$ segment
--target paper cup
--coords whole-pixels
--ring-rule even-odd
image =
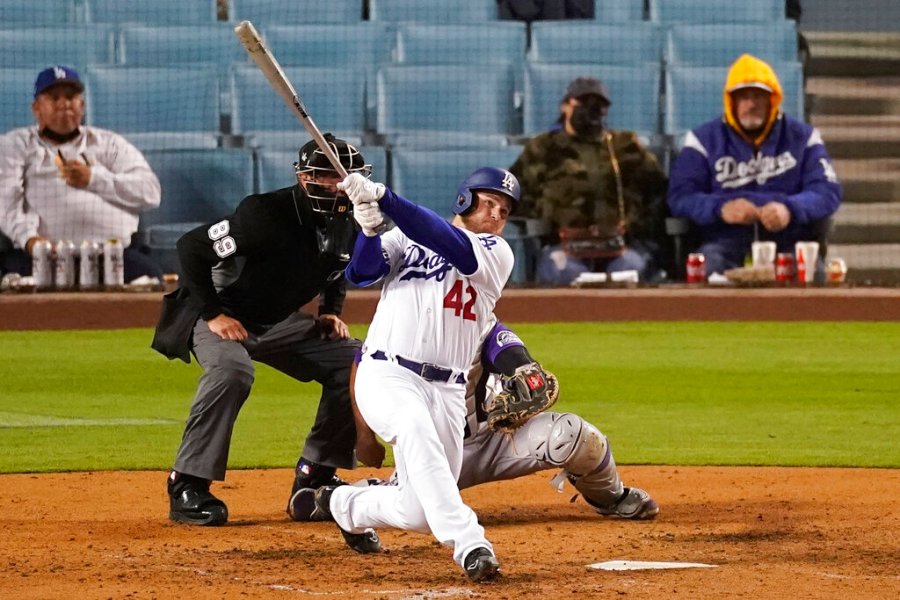
[[[753,267],[765,267],[774,266],[775,259],[777,251],[776,243],[771,241],[756,241],[752,243],[752,263]]]
[[[835,258],[829,259],[826,269],[826,283],[833,285],[838,285],[844,283],[847,275],[847,266],[845,261],[841,258]]]
[[[814,281],[818,256],[819,248],[818,242],[797,242],[795,245],[795,260],[797,276],[800,283],[810,283]],[[803,279],[799,278],[803,275]]]

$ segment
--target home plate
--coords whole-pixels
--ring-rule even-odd
[[[617,560],[615,561],[609,561],[587,565],[588,569],[614,571],[646,570],[663,569],[700,568],[714,568],[718,566],[709,564],[684,562],[666,562],[644,561]]]

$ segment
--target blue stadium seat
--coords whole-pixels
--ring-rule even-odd
[[[721,115],[723,111],[723,91],[729,67],[693,67],[673,66],[666,69],[666,88],[665,133],[677,136]],[[771,64],[778,77],[784,92],[782,110],[789,115],[802,120],[804,112],[802,65],[796,62]]]
[[[644,0],[595,0],[595,20],[605,23],[614,23],[632,21],[639,21],[644,19]]]
[[[11,129],[36,124],[31,108],[33,100],[34,83],[37,76],[37,70],[30,68],[1,68],[0,73],[0,135]]]
[[[759,24],[706,24],[696,25],[680,24],[672,26],[668,31],[665,52],[666,63],[670,65],[713,66],[730,65],[736,58],[745,53],[749,53],[771,63],[782,63],[797,60],[798,49],[795,22],[791,20],[784,20],[775,23]]]
[[[218,132],[220,119],[218,73],[215,67],[185,67],[170,68],[131,67],[93,67],[88,69],[85,78],[87,119],[90,124],[120,132],[187,131]]]
[[[283,25],[265,27],[262,32],[272,53],[282,66],[331,67],[361,67],[365,69],[367,85],[366,91],[367,123],[374,123],[376,107],[374,91],[368,86],[373,85],[378,68],[392,61],[395,43],[395,35],[385,24],[364,21],[351,24]]]
[[[85,18],[87,22],[100,23],[131,23],[147,25],[195,25],[212,24],[217,21],[216,0],[156,0],[134,1],[112,0],[82,0],[85,6]]]
[[[614,24],[604,24],[588,21],[539,21],[531,24],[531,44],[527,60],[534,62],[559,63],[586,63],[593,62],[607,64],[632,65],[659,62],[662,56],[662,38],[660,26],[651,23],[638,21]]]
[[[631,130],[651,135],[659,131],[658,121],[660,112],[660,82],[661,76],[658,63],[639,66],[629,66],[594,64],[547,64],[533,63],[526,66],[524,101],[524,134],[533,135],[550,129],[559,117],[559,107],[569,83],[577,77],[587,76],[596,78],[604,82],[610,94],[612,103],[608,117],[609,128]]]
[[[405,21],[440,24],[478,24],[498,20],[498,13],[496,0],[467,0],[463,2],[449,2],[445,0],[369,0],[369,18],[374,21],[401,22]]]
[[[3,67],[34,67],[34,75],[47,66],[61,64],[74,68],[81,73],[89,64],[110,65],[115,64],[115,34],[112,26],[94,25],[69,25],[63,27],[57,26],[38,28],[31,27],[0,29],[0,54],[3,58]]]
[[[430,208],[446,218],[452,217],[452,205],[456,197],[457,187],[466,176],[479,167],[489,166],[508,168],[518,157],[522,149],[519,145],[491,149],[441,150],[425,150],[414,148],[395,149],[392,153],[392,189],[402,196]]]
[[[257,152],[258,180],[259,190],[263,192],[290,186],[296,183],[293,165],[298,159],[298,150],[291,151],[287,150],[262,150]],[[358,148],[368,164],[372,164],[373,170],[372,179],[384,183],[389,183],[389,173],[387,169],[387,155],[384,147],[376,146],[359,146]]]
[[[439,64],[467,64],[504,63],[518,65],[524,60],[527,43],[526,23],[517,21],[495,21],[490,23],[472,24],[434,24],[408,23],[398,26],[397,37],[397,62],[412,65]]]
[[[394,36],[384,24],[368,22],[358,22],[351,24],[297,25],[270,25],[261,30],[269,48],[282,66],[307,66],[326,67],[347,66],[356,67],[375,66],[391,62],[394,45]]]
[[[235,23],[245,20],[252,21],[258,30],[273,25],[322,24],[351,23],[362,21],[363,12],[362,0],[230,0],[229,19]]]
[[[715,2],[708,0],[649,0],[649,16],[651,21],[662,23],[719,23],[768,22],[785,19],[785,0],[719,0]]]
[[[499,133],[487,134],[476,132],[444,131],[436,132],[432,130],[404,130],[403,132],[391,135],[391,146],[395,148],[443,149],[465,149],[469,148],[478,149],[498,148],[509,145],[508,135]]]
[[[302,127],[293,127],[289,130],[266,130],[258,131],[245,135],[244,145],[248,147],[267,150],[291,150],[295,152],[312,138]],[[330,131],[337,137],[357,146],[362,146],[362,136],[357,132],[347,133],[339,131]]]
[[[0,4],[0,22],[5,27],[36,27],[48,25],[61,25],[76,22],[78,17],[75,0],[3,0]]]
[[[183,132],[161,131],[153,131],[149,132],[134,132],[125,134],[126,138],[142,152],[153,150],[196,149],[216,149],[219,145],[219,137],[216,133],[204,132]]]
[[[303,101],[313,120],[322,131],[364,132],[365,126],[365,71],[363,67],[284,67],[284,71]],[[303,131],[302,125],[288,109],[281,98],[270,86],[262,72],[256,66],[237,66],[233,70],[233,106],[231,110],[233,131],[246,134],[262,131]]]
[[[394,66],[382,68],[378,73],[376,86],[377,102],[377,130],[389,136],[406,131],[421,131],[425,130],[471,132],[486,134],[501,134],[514,133],[516,129],[514,106],[514,77],[512,68],[505,65],[435,65],[431,66]]]
[[[224,70],[231,65],[249,61],[248,56],[234,34],[232,25],[225,23],[213,23],[204,25],[166,26],[125,25],[120,28],[119,37],[119,60],[121,64],[133,67],[160,67],[187,64],[207,63],[217,65]]]
[[[160,207],[142,214],[140,228],[151,249],[151,254],[159,260],[165,272],[180,272],[174,243],[186,232],[199,224],[214,222],[230,214],[245,196],[255,193],[252,152],[238,149],[217,149],[213,150],[153,150],[145,152],[145,157],[160,180],[162,195]]]
[[[455,199],[458,186],[466,176],[477,168],[488,166],[507,168],[514,163],[523,149],[520,145],[493,149],[441,150],[399,149],[392,152],[392,189],[405,198],[428,207],[447,219],[452,218],[452,205]],[[523,283],[529,279],[538,246],[535,239],[530,238],[513,223],[509,223],[503,234],[515,252],[516,262],[510,280],[515,283]]]

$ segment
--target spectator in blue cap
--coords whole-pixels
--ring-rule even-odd
[[[35,81],[32,108],[36,124],[15,129],[0,137],[0,231],[12,241],[13,248],[0,255],[0,271],[31,274],[31,250],[38,240],[71,240],[78,246],[83,240],[102,241],[117,239],[125,246],[124,267],[126,283],[141,276],[162,278],[161,269],[147,254],[130,245],[132,236],[137,229],[141,211],[159,206],[161,185],[142,154],[118,133],[82,124],[85,109],[84,86],[77,72],[69,67],[58,65],[40,71]]]

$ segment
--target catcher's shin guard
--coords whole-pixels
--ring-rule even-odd
[[[575,414],[546,412],[532,418],[527,425],[528,429],[528,442],[529,452],[537,459],[564,468],[571,473],[579,475],[591,471],[602,461],[608,450],[606,438],[594,427]]]
[[[532,418],[528,425],[528,443],[530,453],[536,458],[564,469],[564,475],[577,490],[594,503],[604,506],[613,502],[622,495],[624,488],[618,474],[607,438],[594,426],[576,414],[547,412]],[[557,481],[561,491],[563,480],[561,476]]]

